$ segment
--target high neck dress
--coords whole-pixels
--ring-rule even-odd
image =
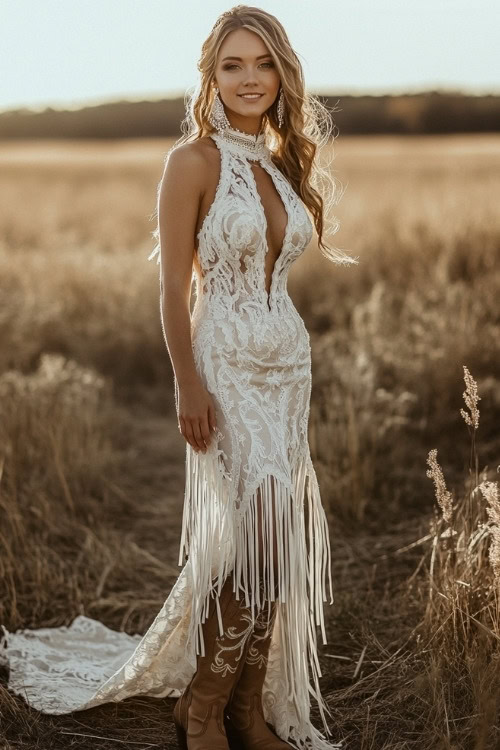
[[[342,746],[329,742],[328,709],[320,691],[316,628],[326,645],[323,602],[333,603],[329,531],[307,439],[311,382],[311,356],[309,334],[286,288],[289,269],[312,239],[312,223],[301,200],[274,162],[263,132],[255,136],[231,128],[211,135],[220,155],[220,171],[215,197],[196,237],[199,271],[193,270],[195,301],[191,315],[192,348],[197,371],[215,403],[217,428],[205,454],[186,444],[186,476],[179,558],[180,574],[156,619],[142,637],[119,633],[90,618],[78,616],[69,628],[50,628],[4,633],[5,660],[10,664],[10,688],[44,713],[61,714],[140,694],[159,697],[180,695],[196,670],[196,653],[204,653],[202,627],[212,597],[217,598],[227,575],[232,571],[235,589],[254,615],[275,596],[278,604],[263,692],[264,715],[279,736],[299,749],[324,750]],[[265,176],[259,167],[269,175],[268,190],[274,188],[287,214],[286,226],[268,288],[265,269],[269,229],[263,197],[258,188]],[[324,730],[318,730],[310,721],[310,696],[317,702]],[[263,507],[263,550],[258,555],[256,536],[258,507]],[[273,560],[272,533],[276,535],[277,560]]]

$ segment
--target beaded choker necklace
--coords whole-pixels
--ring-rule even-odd
[[[231,127],[227,127],[217,134],[217,135],[229,144],[236,148],[237,151],[241,152],[250,157],[259,158],[268,156],[269,151],[265,144],[266,137],[263,131],[255,135],[247,133]]]

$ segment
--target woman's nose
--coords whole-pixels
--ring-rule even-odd
[[[257,76],[255,70],[251,68],[252,69],[246,69],[243,77],[244,83],[248,84],[257,83]]]

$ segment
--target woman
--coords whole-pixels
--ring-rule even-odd
[[[306,209],[313,215],[321,251],[336,263],[356,263],[353,258],[322,243],[324,201],[312,183],[327,176],[314,161],[317,146],[327,140],[330,131],[327,111],[305,92],[301,66],[278,19],[258,8],[240,5],[221,15],[202,47],[200,89],[192,100],[187,136],[169,152],[158,193],[158,244],[152,254],[160,264],[162,324],[175,375],[175,396],[179,429],[186,441],[186,481],[179,564],[184,566],[160,613],[142,639],[115,632],[88,618],[78,617],[71,627],[19,632],[9,636],[10,687],[46,713],[65,713],[136,695],[179,696],[173,711],[180,745],[187,750],[227,750],[229,734],[238,748],[276,750],[292,747],[326,750],[335,746],[310,721],[310,693],[317,701],[326,735],[330,735],[319,685],[316,626],[326,644],[322,602],[333,602],[328,529],[307,438],[311,376],[309,335],[285,288],[289,269],[311,240],[313,227]],[[72,653],[72,637],[79,645],[78,657],[60,670],[63,649]],[[82,630],[91,668],[82,668]],[[196,305],[190,314],[191,279],[196,281]]]

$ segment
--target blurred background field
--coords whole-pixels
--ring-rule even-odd
[[[355,748],[498,748],[499,621],[498,588],[488,550],[500,537],[500,516],[489,527],[484,495],[472,493],[474,481],[495,479],[499,459],[500,365],[499,360],[500,134],[345,136],[335,141],[333,169],[344,193],[334,212],[342,227],[329,241],[359,257],[359,267],[343,268],[328,263],[313,242],[289,274],[289,291],[310,332],[313,356],[310,441],[331,533],[337,601],[328,610],[329,645],[320,647],[324,688],[340,734]],[[160,324],[158,266],[146,259],[152,248],[156,189],[171,140],[145,139],[110,142],[102,140],[0,142],[0,515],[0,621],[7,629],[68,624],[78,613],[96,617],[112,628],[144,633],[176,579],[184,477],[184,443],[176,426],[172,375]],[[168,718],[172,701],[134,699],[75,717],[46,717],[29,710],[0,685],[0,708],[7,747],[44,748],[75,747],[111,748],[119,741],[134,747],[176,747]],[[428,452],[435,447],[456,505],[451,531],[443,536],[443,515],[426,472]],[[467,428],[461,415],[464,364],[474,377],[481,400],[479,429]]]

